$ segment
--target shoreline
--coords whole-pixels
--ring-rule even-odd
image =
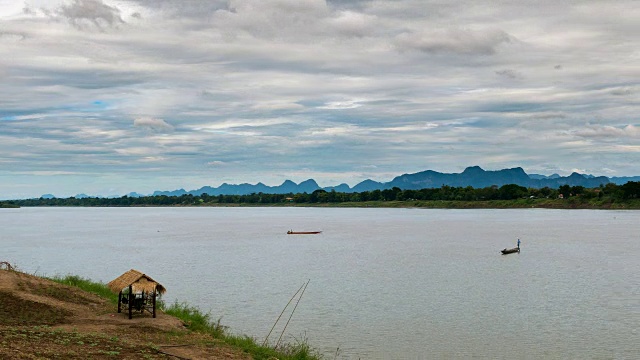
[[[100,359],[115,358],[164,359],[168,358],[193,359],[319,360],[323,357],[305,342],[292,344],[260,345],[254,337],[230,334],[227,327],[212,319],[210,315],[185,303],[165,304],[160,300],[157,318],[145,313],[136,313],[130,320],[124,312],[117,311],[117,295],[104,284],[73,275],[52,278],[29,274],[21,271],[8,262],[0,261],[0,293],[3,309],[0,313],[0,337],[6,341],[0,341],[0,358],[54,358],[77,359],[96,358]]]
[[[418,190],[402,189],[395,187],[391,189],[346,193],[319,189],[310,193],[255,193],[239,195],[210,195],[206,193],[196,194],[142,196],[59,198],[52,197],[8,200],[0,201],[0,207],[29,206],[63,206],[84,207],[105,206],[109,207],[154,206],[213,206],[236,207],[248,206],[267,207],[279,206],[306,207],[348,207],[359,208],[366,207],[399,208],[486,209],[519,208],[584,209],[640,209],[640,183],[630,182],[620,186],[612,184],[588,189],[581,186],[562,185],[559,189],[541,188],[527,188],[513,184],[480,188],[443,186],[439,188],[425,188]]]
[[[410,201],[377,201],[355,202],[329,203],[222,203],[178,204],[137,204],[123,205],[107,204],[85,205],[59,205],[43,204],[20,206],[0,203],[0,208],[11,209],[26,207],[107,207],[117,208],[136,207],[226,207],[232,208],[245,207],[262,207],[266,208],[279,207],[309,207],[332,208],[401,208],[426,209],[555,209],[578,210],[582,209],[599,210],[640,210],[640,198],[626,201],[583,201],[571,199],[524,199],[522,200],[500,200],[478,201],[437,200],[423,201],[416,200]]]

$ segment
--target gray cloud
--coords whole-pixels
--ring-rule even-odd
[[[637,89],[630,87],[619,87],[621,88],[616,88],[611,90],[611,94],[619,96],[624,96],[631,95],[637,92]]]
[[[522,78],[522,74],[514,70],[510,69],[503,69],[505,70],[496,71],[494,72],[498,75],[506,78],[513,79],[518,79]]]
[[[489,55],[494,54],[497,50],[499,45],[511,43],[512,39],[506,32],[499,30],[484,30],[474,31],[466,29],[449,29],[441,31],[414,33],[403,33],[397,36],[396,40],[396,44],[399,49],[403,51],[410,50],[416,50],[428,53],[452,53],[466,55]]]
[[[161,119],[149,117],[142,117],[134,119],[134,126],[139,127],[150,129],[156,131],[171,131],[175,128],[165,121]]]
[[[26,34],[22,33],[10,32],[0,31],[0,41],[7,42],[12,42],[21,41],[26,39]]]
[[[452,1],[244,0],[222,1],[126,0],[28,0],[25,5],[0,2],[0,187],[26,196],[104,193],[114,183],[122,184],[122,193],[239,182],[281,183],[285,179],[354,184],[368,177],[376,179],[429,168],[449,173],[473,164],[492,169],[518,166],[567,174],[573,169],[587,169],[592,173],[640,174],[637,124],[640,65],[638,11],[632,1],[537,2],[535,6],[516,2],[498,2],[490,7],[474,1]],[[14,184],[29,182],[35,187],[27,189]],[[92,188],[76,188],[84,183],[97,184]]]
[[[132,2],[143,8],[148,9],[151,11],[160,11],[169,16],[174,17],[180,17],[184,16],[193,17],[208,17],[218,10],[229,10],[229,4],[233,3],[228,0],[187,1],[163,0],[132,0]]]
[[[75,26],[82,28],[91,24],[98,28],[108,27],[124,23],[120,15],[120,10],[116,7],[107,5],[101,0],[74,0],[71,4],[62,4],[56,14],[67,20]]]
[[[640,128],[630,124],[623,127],[608,126],[592,125],[588,125],[583,129],[575,131],[574,134],[580,137],[589,138],[600,138],[604,139],[607,138],[611,139],[618,140],[622,138],[629,138],[640,139]]]

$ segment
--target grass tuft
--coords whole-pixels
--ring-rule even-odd
[[[95,282],[85,278],[75,275],[67,275],[63,277],[59,276],[55,276],[49,279],[56,282],[64,285],[73,286],[79,288],[83,290],[100,296],[107,299],[116,305],[118,301],[118,296],[109,289],[106,284],[99,282]]]
[[[199,309],[184,302],[180,303],[176,301],[168,307],[163,309],[165,313],[180,319],[184,322],[189,329],[193,331],[203,332],[211,335],[215,338],[224,338],[226,327],[221,324],[219,318],[216,323],[211,321],[210,313],[202,313]]]
[[[211,322],[210,313],[204,313],[196,307],[183,303],[176,302],[162,310],[166,313],[182,320],[190,330],[208,334],[222,341],[227,344],[238,348],[250,355],[254,360],[266,360],[276,358],[282,360],[317,360],[322,359],[320,355],[310,347],[305,338],[303,341],[297,341],[293,344],[285,344],[280,346],[276,349],[268,346],[262,346],[253,338],[243,335],[238,335],[228,334],[226,326],[221,325],[221,318],[215,322]]]

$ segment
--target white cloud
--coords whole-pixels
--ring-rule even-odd
[[[283,101],[266,101],[264,102],[260,102],[252,106],[252,109],[260,111],[269,110],[269,111],[278,110],[300,110],[304,109],[304,106],[299,104]]]
[[[52,176],[71,175],[77,175],[82,174],[78,172],[62,171],[30,171],[28,172],[17,172],[15,173],[21,175],[42,176]]]
[[[156,131],[171,131],[175,128],[165,121],[161,119],[149,117],[142,117],[134,119],[134,126],[139,127],[150,129]]]
[[[355,99],[349,99],[351,100],[336,101],[332,101],[328,102],[324,105],[319,107],[321,109],[335,110],[346,109],[354,109],[362,106],[361,101],[363,100]]]
[[[630,124],[623,127],[606,126],[594,125],[588,125],[583,129],[575,131],[574,134],[580,137],[589,138],[611,138],[615,139],[622,138],[640,138],[640,128]]]
[[[139,157],[138,161],[143,163],[147,163],[162,162],[167,160],[167,158],[162,156],[145,156],[140,158]]]
[[[211,161],[207,162],[207,165],[213,167],[218,167],[226,165],[226,163],[222,161]]]
[[[340,33],[349,36],[356,36],[360,37],[370,35],[372,35],[375,30],[377,18],[376,16],[364,14],[352,11],[340,11],[334,17],[327,19],[328,25]]]

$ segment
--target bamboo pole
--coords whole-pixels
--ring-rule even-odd
[[[310,279],[309,279],[306,284],[305,284],[301,294],[297,301],[287,322],[276,344],[275,348],[277,348],[279,344],[294,313],[306,289],[310,281]]]
[[[301,291],[305,284],[303,282],[303,284],[296,292],[291,298],[282,311],[276,320],[268,334],[265,339],[262,345],[263,346],[265,346],[267,342],[270,335],[274,329],[276,325],[285,311],[286,309],[299,292]]]

